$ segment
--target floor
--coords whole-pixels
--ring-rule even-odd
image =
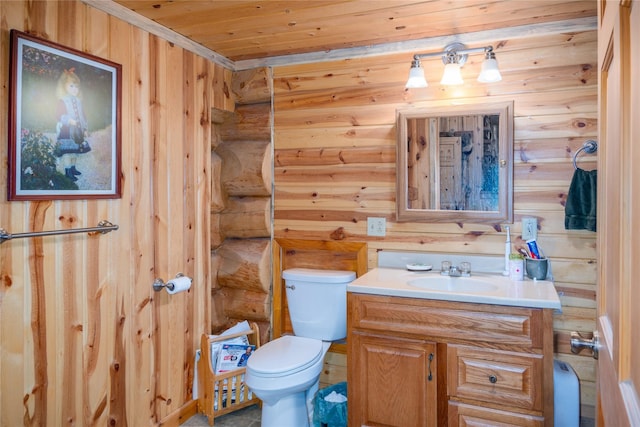
[[[257,405],[253,405],[234,412],[215,418],[214,427],[260,427],[261,423],[261,408]],[[180,426],[187,427],[208,427],[209,425],[207,417],[201,414],[197,414],[189,419]]]
[[[214,427],[260,427],[261,421],[261,408],[257,405],[253,405],[215,419]],[[199,414],[197,414],[181,425],[184,427],[209,427],[207,417]],[[595,422],[593,419],[582,417],[580,421],[580,427],[595,427]]]

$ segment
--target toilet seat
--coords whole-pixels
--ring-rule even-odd
[[[315,364],[324,357],[323,344],[321,340],[303,337],[293,336],[283,336],[266,344],[258,349],[248,360],[247,367],[253,374],[263,377],[280,377],[284,375],[290,375],[304,370]]]

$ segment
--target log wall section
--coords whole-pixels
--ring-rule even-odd
[[[119,229],[103,236],[73,235],[14,240],[0,246],[0,426],[59,425],[107,426],[178,425],[181,418],[195,412],[191,394],[195,353],[201,335],[210,325],[210,282],[211,110],[232,111],[235,103],[228,96],[232,72],[122,21],[77,1],[3,1],[0,5],[0,69],[1,81],[0,117],[0,161],[7,166],[9,62],[9,29],[16,29],[122,64],[122,198],[109,200],[6,202],[6,174],[0,175],[0,225],[11,233],[95,226],[102,218],[119,225]],[[194,278],[190,291],[170,296],[166,292],[154,293],[151,285],[156,277],[167,281],[179,272]]]
[[[214,111],[213,117],[212,156],[213,161],[211,213],[212,285],[211,331],[218,332],[239,321],[250,320],[258,323],[262,342],[267,342],[271,334],[272,302],[271,298],[272,268],[271,245],[273,157],[271,139],[271,104],[272,80],[269,68],[233,72],[231,88],[236,102],[235,112]]]
[[[574,33],[539,35],[484,43],[494,45],[503,77],[501,82],[488,85],[475,82],[483,55],[472,55],[462,70],[465,85],[458,87],[443,87],[438,83],[443,67],[440,58],[422,61],[430,86],[425,89],[404,90],[412,54],[402,54],[275,67],[274,72],[274,238],[280,239],[336,240],[346,242],[366,242],[368,247],[368,268],[376,267],[378,251],[391,250],[503,255],[505,236],[499,224],[443,223],[399,223],[395,221],[395,109],[430,103],[450,104],[462,99],[513,100],[515,117],[513,241],[519,243],[522,216],[536,216],[539,225],[538,241],[552,261],[557,290],[561,293],[562,311],[554,316],[555,348],[556,357],[569,362],[576,370],[581,382],[582,404],[595,404],[595,362],[589,357],[572,355],[569,346],[569,331],[590,331],[595,329],[596,234],[588,231],[568,231],[564,229],[564,204],[573,172],[572,157],[585,140],[597,138],[597,35],[595,30]],[[369,237],[366,233],[368,216],[385,217],[387,226],[386,237]],[[595,167],[597,155],[579,157],[579,165],[587,170]]]

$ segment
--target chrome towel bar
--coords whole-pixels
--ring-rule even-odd
[[[99,222],[97,227],[82,228],[74,229],[68,229],[44,231],[29,232],[13,234],[6,232],[4,229],[0,228],[0,244],[4,243],[7,240],[21,238],[45,236],[81,233],[88,233],[95,232],[105,234],[113,230],[116,230],[120,227],[105,220]]]

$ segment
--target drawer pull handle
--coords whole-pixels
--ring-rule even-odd
[[[428,378],[427,376],[428,381],[432,381],[433,377],[432,375],[431,364],[434,358],[434,354],[432,353],[430,353],[428,357],[428,362],[429,360],[428,367]]]
[[[489,377],[489,381],[493,384],[497,383],[497,379],[498,380],[496,376],[494,375],[490,375]]]

